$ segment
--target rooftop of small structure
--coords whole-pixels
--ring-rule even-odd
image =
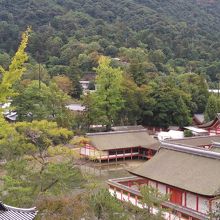
[[[91,133],[87,133],[87,136],[90,140],[92,145],[98,149],[101,150],[105,150],[120,149],[125,148],[138,147],[140,146],[146,148],[157,150],[159,149],[159,142],[151,136],[148,133],[146,129],[137,129],[135,130],[125,130],[115,131],[105,132]]]
[[[126,131],[137,130],[146,129],[141,125],[136,125],[132,126],[114,126],[112,127],[112,131]]]
[[[72,111],[84,111],[85,110],[85,106],[81,105],[83,104],[77,103],[71,103],[73,104],[66,105],[66,109],[67,108]]]
[[[34,208],[26,209],[18,208],[3,204],[4,203],[0,202],[0,219],[5,220],[31,220],[35,219],[36,215],[37,215],[37,211],[35,207]]]
[[[220,121],[220,113],[217,113],[215,119],[212,120],[206,123],[199,125],[197,126],[200,128],[205,128],[212,127],[214,125],[216,125],[214,124],[218,121]]]
[[[205,119],[204,114],[194,114],[193,116],[195,120],[196,120],[200,123],[202,123],[200,124],[204,123]]]

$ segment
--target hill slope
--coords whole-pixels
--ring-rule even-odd
[[[29,47],[30,52],[34,58],[51,66],[58,65],[69,65],[75,57],[84,52],[84,48],[77,47],[80,52],[72,53],[67,53],[67,48],[74,48],[77,41],[87,44],[94,42],[98,44],[95,50],[106,55],[116,56],[119,48],[123,46],[128,47],[143,47],[149,50],[155,50],[159,49],[163,50],[167,61],[174,60],[177,65],[186,65],[190,62],[195,71],[205,73],[210,76],[212,80],[216,80],[215,74],[220,72],[220,64],[219,60],[220,54],[220,1],[182,0],[123,0],[119,1],[115,0],[12,0],[0,0],[0,51],[4,52],[11,53],[16,49],[19,33],[29,25],[33,27],[34,33],[31,41]]]

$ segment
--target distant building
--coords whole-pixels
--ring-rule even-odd
[[[3,220],[32,220],[36,218],[37,212],[36,208],[24,209],[14,207],[6,205],[1,202],[0,203],[0,219]]]
[[[213,210],[215,210],[216,202],[220,202],[219,198],[220,194],[220,174],[219,169],[220,165],[220,143],[214,143],[211,149],[216,149],[214,150],[209,150],[200,148],[196,146],[188,146],[183,143],[183,139],[180,144],[174,140],[171,142],[163,142],[161,147],[156,155],[150,160],[141,165],[140,166],[129,171],[133,176],[122,178],[112,179],[107,182],[109,186],[109,191],[112,195],[116,195],[119,200],[129,202],[136,206],[142,208],[140,201],[141,200],[140,187],[141,186],[146,184],[156,188],[163,194],[168,194],[170,197],[168,201],[163,203],[162,206],[171,210],[164,213],[164,218],[168,220],[209,220],[209,213]],[[204,145],[211,142],[210,136],[206,138],[206,143],[202,143],[204,139],[199,137],[195,138],[186,138],[185,143],[190,143],[194,141],[194,145]],[[158,211],[154,208],[150,211],[155,214]]]
[[[81,149],[80,153],[83,158],[87,158],[92,160],[96,160],[101,162],[104,161],[112,161],[112,160],[116,161],[120,160],[140,158],[145,159],[150,159],[156,152],[158,150],[159,142],[152,137],[148,134],[146,129],[132,130],[125,130],[127,129],[118,131],[120,130],[109,132],[89,133],[85,136],[90,139],[90,143],[83,147]]]
[[[220,93],[220,90],[216,89],[208,89],[209,93],[213,93],[216,94]]]
[[[209,132],[207,130],[196,127],[191,126],[187,126],[183,128],[186,130],[188,130],[192,132],[193,136],[200,136],[209,135]]]
[[[207,136],[208,135],[204,136],[198,136],[187,138],[178,139],[174,140],[165,140],[166,143],[168,143],[180,145],[186,146],[194,148],[199,148],[212,149],[213,145],[213,143],[219,143],[220,141],[220,135],[211,136]]]
[[[198,125],[202,125],[205,121],[204,114],[194,114],[192,119],[193,121],[193,125],[198,126]]]
[[[213,120],[204,124],[200,125],[198,125],[198,127],[204,129],[208,131],[209,135],[215,135],[220,134],[220,113],[217,113],[216,118]]]
[[[83,93],[85,94],[89,92],[90,91],[94,91],[96,89],[95,86],[95,82],[96,74],[94,73],[87,73],[87,74],[83,76],[79,82],[81,85],[83,89]],[[94,87],[93,89],[89,88],[93,83]]]
[[[83,89],[84,90],[88,90],[89,88],[90,81],[86,81],[80,80],[82,81],[79,81]]]
[[[18,116],[17,112],[15,111],[7,110],[10,108],[12,100],[8,100],[10,101],[8,103],[0,104],[0,108],[4,109],[3,110],[3,114],[6,120],[10,122],[15,122]]]
[[[85,111],[85,106],[81,105],[81,104],[76,103],[74,104],[70,104],[65,107],[67,108],[71,111],[76,112],[81,112]]]
[[[157,136],[158,140],[161,141],[168,139],[177,139],[184,138],[184,133],[183,131],[169,130],[168,132],[164,131],[159,132]]]

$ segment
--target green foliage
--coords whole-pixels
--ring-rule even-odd
[[[3,187],[1,188],[2,198],[6,202],[13,205],[18,206],[22,206],[29,207],[30,205],[35,203],[35,201],[39,196],[47,194],[50,195],[59,195],[61,194],[79,187],[83,182],[84,180],[80,171],[69,162],[55,163],[49,163],[42,168],[32,162],[32,164],[26,160],[16,160],[8,163],[6,167],[7,174],[3,177],[4,183]]]
[[[38,64],[30,65],[32,64],[27,64],[26,66],[26,70],[23,75],[22,78],[24,80],[40,80],[44,83],[48,83],[50,79],[50,77],[46,68],[44,68],[46,67],[39,64]]]
[[[30,143],[34,144],[38,149],[39,150],[46,150],[49,146],[58,144],[65,143],[72,137],[73,133],[67,129],[58,127],[56,122],[51,122],[44,120],[40,121],[24,122],[19,122],[15,124],[16,128],[16,130],[20,133],[25,136],[26,140]]]
[[[27,30],[27,31],[23,33],[22,38],[21,44],[20,45],[8,68],[8,70],[5,70],[1,65],[0,68],[0,72],[2,75],[1,81],[0,84],[0,102],[4,102],[8,100],[6,99],[15,95],[14,91],[12,90],[12,86],[15,82],[21,78],[21,76],[25,70],[24,64],[26,60],[27,62],[28,57],[25,51],[25,50],[27,46],[30,29]]]
[[[2,197],[5,201],[13,205],[20,206],[29,206],[42,194],[50,194],[57,195],[73,189],[82,185],[83,177],[80,171],[72,164],[72,155],[71,155],[59,150],[59,155],[64,156],[63,162],[51,161],[48,159],[49,155],[49,148],[59,144],[65,144],[72,136],[72,132],[66,129],[57,127],[57,123],[45,121],[21,122],[5,126],[6,130],[0,141],[1,151],[2,157],[8,160],[6,167],[6,173],[3,177],[4,184],[1,189]],[[7,142],[9,138],[11,139],[8,145],[4,146],[3,144]]]
[[[154,219],[155,217],[155,220],[164,219],[163,216],[163,212],[166,209],[162,208],[162,203],[166,201],[168,201],[168,195],[165,195],[159,192],[158,190],[151,186],[145,185],[141,187],[140,192],[142,197],[141,202],[141,203],[145,208],[142,210],[143,214],[142,213],[143,218],[140,219],[146,220],[150,218],[150,219]],[[156,208],[158,211],[154,218],[152,212],[152,208]]]
[[[210,96],[207,103],[205,111],[205,119],[207,122],[213,120],[216,116],[216,114],[220,112],[220,102],[219,97],[218,97],[214,95],[210,95]]]
[[[122,107],[123,103],[123,100],[121,94],[122,72],[122,70],[118,68],[114,68],[110,66],[111,59],[106,57],[102,57],[101,56],[99,65],[96,69],[97,74],[96,85],[97,83],[97,88],[96,92],[92,94],[96,104],[95,105],[96,109],[98,112],[98,117],[102,120],[100,120],[104,126],[105,124],[107,130],[110,130],[112,124],[114,124],[118,113]]]
[[[6,53],[0,53],[0,67],[1,65],[4,69],[8,68],[8,67],[10,63],[10,56]]]
[[[12,90],[12,86],[15,82],[21,78],[21,76],[25,70],[24,64],[26,60],[27,62],[28,57],[25,51],[25,50],[27,46],[30,29],[27,30],[27,31],[23,33],[21,43],[15,55],[12,59],[11,63],[9,66],[8,70],[5,70],[1,65],[0,68],[0,73],[2,74],[2,78],[0,84],[0,102],[4,102],[8,100],[6,99],[15,95],[14,91]]]
[[[198,4],[197,1],[190,0],[186,1],[181,0],[177,1],[141,1],[127,0],[122,2],[109,0],[103,1],[88,0],[82,1],[77,0],[73,1],[65,0],[61,2],[52,0],[41,1],[33,0],[34,10],[30,7],[28,0],[24,0],[22,2],[10,2],[6,0],[0,1],[0,15],[0,42],[1,54],[6,53],[11,54],[11,51],[15,51],[19,32],[28,24],[32,26],[34,30],[32,34],[29,49],[31,56],[39,63],[47,64],[49,71],[53,75],[62,74],[75,75],[85,74],[98,64],[92,57],[93,52],[117,57],[121,47],[132,48],[141,48],[149,51],[150,55],[148,60],[144,63],[137,65],[132,64],[131,72],[135,73],[134,69],[138,70],[141,76],[135,75],[135,81],[140,85],[144,79],[145,70],[153,67],[154,71],[166,73],[167,69],[166,64],[171,64],[175,71],[180,73],[189,71],[201,73],[205,73],[213,81],[217,81],[216,74],[220,72],[219,49],[219,27],[220,20],[219,11],[220,5],[219,1]],[[154,64],[149,66],[149,65],[149,60]],[[137,57],[134,63],[140,59]]]
[[[69,98],[63,91],[61,91],[55,83],[50,83],[48,86],[42,82],[39,89],[39,81],[32,81],[27,87],[21,88],[21,92],[20,95],[16,96],[13,101],[12,104],[15,108],[18,114],[18,118],[21,120],[27,120],[27,121],[47,119],[48,120],[53,120],[57,122],[60,126],[71,127],[71,115],[67,108],[65,107]]]
[[[92,208],[94,211],[95,215],[98,219],[107,220],[127,220],[128,218],[123,207],[122,203],[119,202],[116,197],[111,196],[107,189],[102,189],[90,195],[90,204]]]
[[[185,130],[184,133],[184,137],[192,137],[193,135],[192,131],[188,130]]]

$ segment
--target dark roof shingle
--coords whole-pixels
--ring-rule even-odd
[[[0,219],[3,220],[32,220],[36,217],[37,213],[37,212],[36,208],[25,209],[17,208],[3,204],[4,203],[0,202]]]

